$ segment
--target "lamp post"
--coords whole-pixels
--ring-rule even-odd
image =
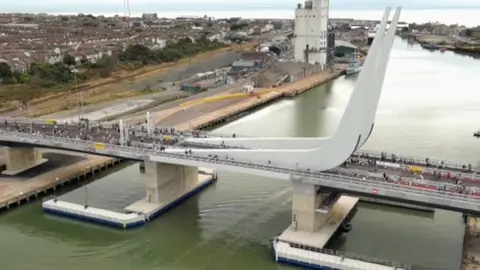
[[[88,208],[88,182],[85,186],[85,209]],[[87,168],[87,173],[90,169],[90,166],[85,167]]]
[[[80,98],[78,102],[78,106],[80,109],[80,114],[78,115],[79,123],[80,121],[80,120],[83,116],[84,111],[83,106],[83,92],[80,92]],[[74,77],[75,93],[78,93],[78,83],[77,76],[78,70],[74,67],[76,66],[72,66],[70,67],[72,74],[73,72]]]

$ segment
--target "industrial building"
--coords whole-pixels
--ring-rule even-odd
[[[335,44],[335,48],[334,53],[335,57],[342,57],[351,58],[355,56],[357,52],[358,48],[354,45],[349,42],[344,41],[340,40],[337,40]]]
[[[327,68],[330,53],[328,48],[329,30],[328,24],[329,12],[329,0],[306,0],[303,6],[299,3],[295,11],[294,52],[294,58],[298,61],[306,62],[319,65],[321,69]]]

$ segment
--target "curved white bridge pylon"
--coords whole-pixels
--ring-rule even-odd
[[[371,133],[383,82],[390,52],[393,44],[393,40],[401,9],[397,8],[396,13],[392,21],[389,31],[385,34],[390,8],[387,8],[376,36],[375,42],[369,52],[364,66],[336,132],[333,137],[327,138],[250,138],[251,142],[265,142],[270,142],[271,147],[267,150],[263,144],[253,149],[192,149],[193,155],[204,156],[220,156],[235,160],[262,164],[266,162],[284,167],[294,167],[322,171],[331,169],[340,165],[367,140]],[[180,149],[167,149],[166,152],[175,152],[186,151]],[[281,148],[289,145],[297,149],[289,149]],[[231,142],[238,140],[232,138]],[[317,148],[308,147],[312,145]]]
[[[343,129],[353,131],[352,127],[348,126],[345,118],[355,117],[363,122],[360,129],[361,138],[357,148],[358,149],[367,141],[374,127],[374,122],[387,67],[392,46],[401,11],[399,6],[394,15],[387,33],[385,34],[388,22],[390,12],[390,8],[387,8],[383,16],[375,38],[371,46],[362,70],[356,82],[355,87],[344,114],[337,133]],[[187,138],[186,142],[216,145],[222,144],[228,147],[236,147],[266,149],[309,149],[320,147],[329,141],[332,137],[294,138],[277,138],[260,137],[256,138]],[[362,102],[361,106],[366,109],[356,111],[357,105],[351,104]]]

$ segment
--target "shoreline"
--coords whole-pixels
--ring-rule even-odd
[[[271,92],[257,97],[251,97],[237,103],[232,104],[193,119],[181,123],[174,126],[178,130],[195,130],[210,129],[220,125],[225,124],[244,116],[272,103],[284,98],[289,98],[309,91],[316,87],[320,86],[339,77],[345,72],[343,68],[333,73],[327,71],[317,72],[307,77],[292,83],[283,85],[277,88]],[[259,89],[259,91],[266,90],[264,89]]]
[[[465,55],[469,55],[473,57],[480,57],[480,45],[460,46],[453,44],[454,40],[446,36],[440,36],[428,34],[420,34],[407,33],[399,35],[403,38],[410,39],[415,43],[420,44],[422,48],[429,50],[450,51],[459,54]]]

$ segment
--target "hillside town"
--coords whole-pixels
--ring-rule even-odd
[[[140,18],[92,16],[80,14],[76,16],[56,16],[45,14],[0,14],[0,62],[9,65],[11,72],[24,73],[30,70],[35,63],[44,63],[52,65],[64,62],[72,66],[88,63],[94,64],[109,56],[118,56],[130,46],[137,45],[142,45],[152,50],[158,50],[167,49],[169,45],[174,46],[180,40],[187,38],[194,42],[199,39],[219,45],[227,45],[233,42],[241,42],[282,27],[281,22],[274,22],[267,20],[243,20],[239,18],[234,18],[227,20],[213,20],[209,17],[168,19],[160,18],[155,13],[145,14]],[[0,78],[5,77],[0,72]],[[219,46],[210,46],[214,48]]]
[[[250,82],[259,88],[280,85],[285,78],[299,78],[320,68],[314,65],[294,62],[293,39],[294,20],[245,19],[241,18],[215,19],[207,16],[193,17],[161,18],[155,13],[145,13],[140,17],[117,16],[109,17],[86,14],[56,16],[47,14],[0,14],[0,85],[0,108],[26,106],[27,100],[55,93],[81,89],[95,85],[94,80],[126,78],[128,74],[146,67],[161,69],[160,64],[172,63],[184,59],[191,59],[197,55],[222,49],[231,50],[232,44],[249,45],[250,51],[258,51],[259,55],[232,54],[211,67],[204,66],[195,73],[220,74],[221,67],[232,66],[226,74],[236,80],[256,74]],[[448,26],[436,23],[418,25],[400,22],[399,34],[416,40],[427,49],[446,49],[469,53],[478,53],[480,32],[479,28],[469,28],[456,25]],[[367,52],[379,20],[359,20],[351,18],[329,18],[328,33],[332,35],[329,49],[333,55],[331,63],[348,63],[352,58]],[[185,85],[185,89],[197,89],[213,85],[218,86],[218,81],[226,82],[230,80],[219,78],[204,78],[194,73],[176,78],[169,84],[159,82],[160,75],[156,75],[147,83],[133,87],[131,91],[145,90],[148,95],[153,90],[172,88],[172,84],[180,87],[184,83],[196,83],[202,78],[202,87]],[[270,57],[264,55],[270,47],[276,50]],[[245,46],[240,51],[245,52]]]

